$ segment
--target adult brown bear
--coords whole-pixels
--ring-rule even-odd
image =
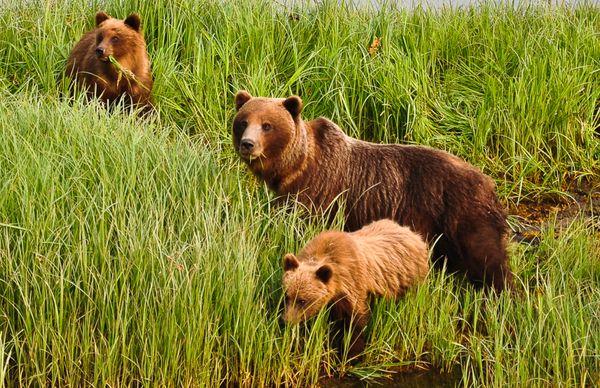
[[[127,102],[143,108],[147,111],[151,109],[151,100],[150,96],[153,83],[145,41],[140,31],[141,20],[137,14],[131,14],[124,20],[115,19],[102,12],[98,12],[95,17],[96,28],[86,33],[74,47],[68,59],[66,71],[67,75],[75,79],[76,83],[87,91],[88,97],[98,97],[104,102],[112,102],[125,97]],[[120,70],[110,60],[111,55],[119,64]]]
[[[346,230],[353,231],[378,219],[389,218],[409,227],[424,237],[431,243],[435,242],[433,258],[447,257],[447,269],[464,272],[473,283],[491,286],[499,292],[511,282],[512,276],[509,268],[505,244],[506,217],[496,195],[493,181],[470,164],[446,152],[422,146],[371,143],[351,138],[343,133],[337,125],[324,117],[305,122],[301,117],[302,101],[297,95],[286,99],[256,98],[241,90],[235,97],[235,104],[238,111],[233,123],[233,142],[236,150],[254,174],[280,196],[294,195],[303,204],[317,214],[325,210],[335,211],[341,195],[345,201]]]

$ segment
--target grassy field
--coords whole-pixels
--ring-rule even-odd
[[[565,223],[550,216],[535,244],[510,243],[517,294],[483,295],[453,276],[433,271],[427,283],[397,303],[377,303],[368,331],[370,342],[362,362],[352,366],[329,347],[326,313],[306,327],[284,327],[279,321],[281,256],[296,250],[326,225],[305,222],[299,209],[286,210],[272,206],[272,195],[249,175],[232,150],[230,136],[234,91],[244,88],[256,95],[286,96],[295,92],[304,98],[306,118],[325,114],[352,135],[373,141],[427,144],[453,152],[475,164],[496,180],[500,197],[508,208],[523,202],[569,197],[566,189],[584,181],[590,197],[598,194],[600,183],[600,7],[563,8],[482,6],[475,10],[426,10],[383,12],[336,7],[334,1],[299,9],[283,8],[278,2],[152,1],[21,1],[8,2],[0,7],[0,386],[89,385],[129,386],[134,384],[180,386],[316,384],[322,376],[349,375],[372,379],[393,371],[425,367],[448,371],[460,369],[461,384],[495,386],[580,386],[600,384],[600,239],[598,218],[579,216]],[[93,23],[93,14],[101,9],[121,18],[133,11],[140,12],[155,76],[156,114],[143,120],[129,111],[110,113],[95,104],[61,98],[65,85],[59,81],[70,48]],[[368,51],[377,36],[382,45]]]

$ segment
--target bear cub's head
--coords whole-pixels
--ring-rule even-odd
[[[140,33],[140,17],[136,13],[131,14],[124,20],[115,19],[103,12],[98,12],[95,17],[96,22],[95,37],[95,54],[98,59],[103,62],[108,62],[111,55],[118,60],[123,57],[130,54],[140,47],[144,47],[143,39]]]
[[[283,286],[285,294],[285,302],[284,321],[288,323],[298,323],[306,320],[314,316],[324,307],[329,303],[332,298],[331,282],[333,274],[333,270],[332,265],[315,262],[300,261],[292,254],[290,253],[285,255],[283,263],[284,274],[283,277]]]
[[[253,97],[246,91],[239,91],[234,98],[237,111],[233,124],[233,142],[236,150],[242,159],[252,167],[263,171],[278,165],[284,155],[286,148],[295,138],[302,108],[302,100],[295,95],[285,99]]]

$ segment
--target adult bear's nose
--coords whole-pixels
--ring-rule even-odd
[[[254,148],[255,144],[252,140],[245,138],[246,139],[242,139],[240,145],[242,150],[245,151],[250,151]]]
[[[105,51],[103,47],[98,46],[95,50],[96,54],[99,56],[100,56],[104,55]]]

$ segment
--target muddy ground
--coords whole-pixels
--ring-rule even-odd
[[[567,227],[576,219],[584,219],[592,224],[600,238],[600,182],[595,183],[587,183],[582,185],[567,187],[564,195],[538,202],[525,201],[509,208],[509,223],[511,230],[511,240],[535,245],[539,243],[540,232],[547,225],[553,223],[558,230]]]

